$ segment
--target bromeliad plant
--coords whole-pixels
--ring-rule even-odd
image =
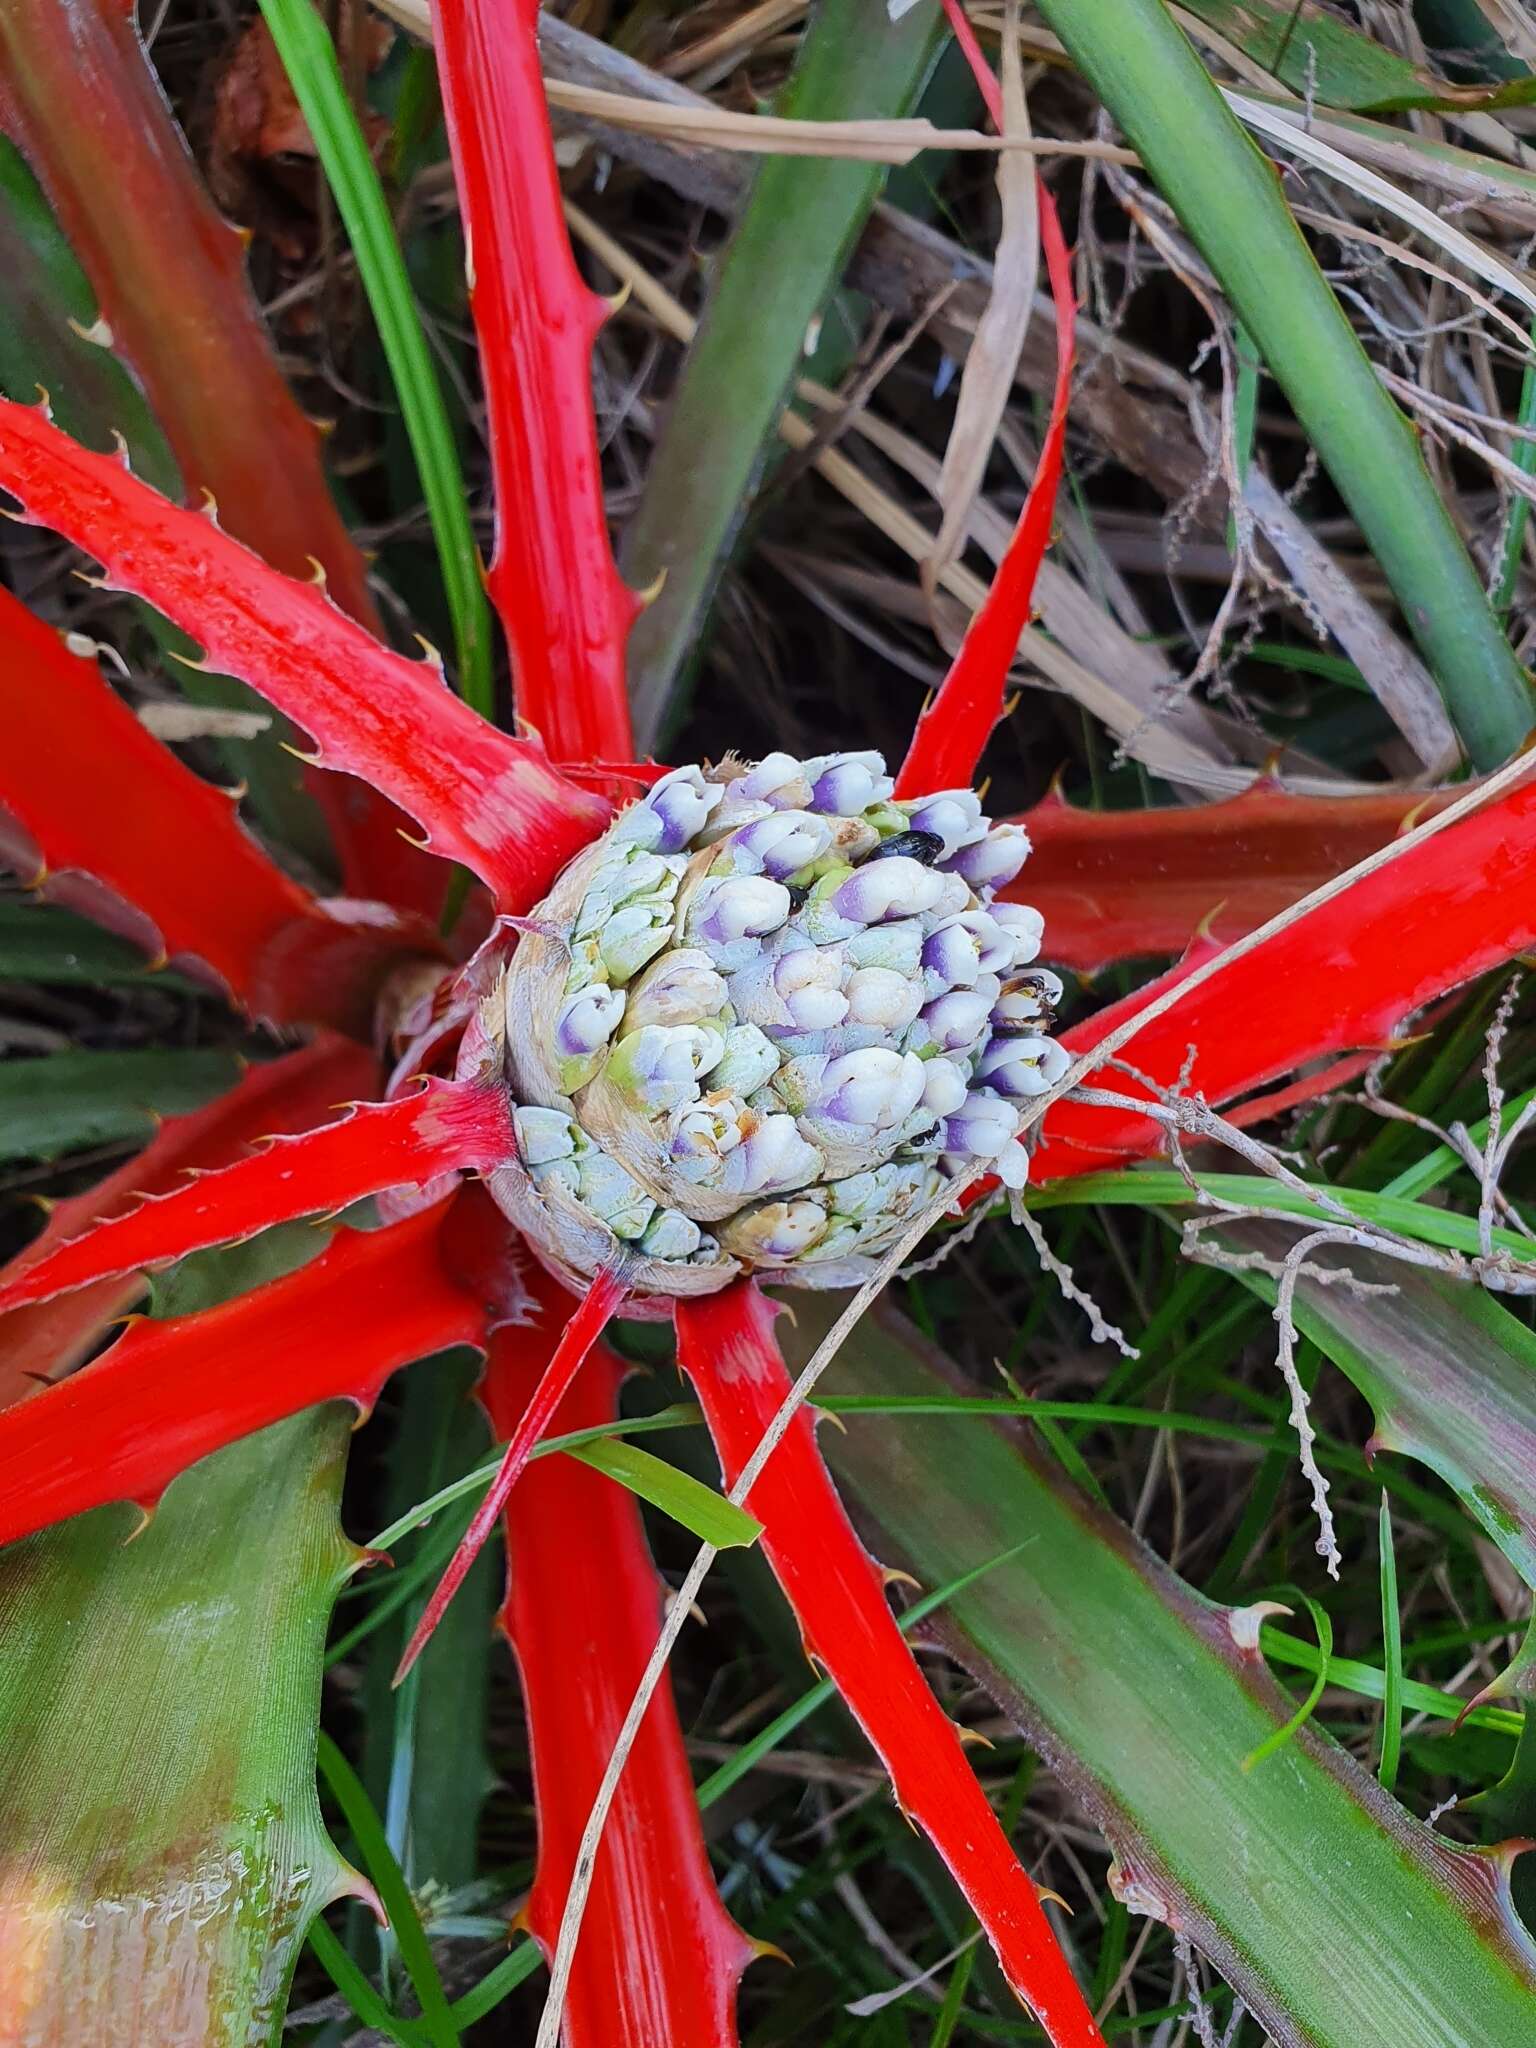
[[[639,607],[608,554],[587,359],[603,306],[578,278],[562,221],[529,0],[463,0],[438,18],[439,59],[471,264],[498,493],[498,542],[487,580],[512,649],[520,729],[503,733],[448,692],[439,666],[394,655],[314,582],[283,575],[219,526],[64,435],[42,407],[0,402],[0,479],[22,519],[54,530],[197,642],[206,668],[244,680],[309,738],[311,774],[330,801],[359,784],[415,821],[425,853],[471,877],[473,946],[441,941],[419,912],[440,895],[415,863],[399,889],[359,843],[346,898],[321,902],[289,879],[244,832],[231,807],[145,734],[93,665],[6,597],[6,805],[23,871],[88,877],[87,904],[130,905],[166,952],[201,962],[253,1016],[315,1031],[312,1046],[246,1078],[216,1113],[53,1222],[0,1283],[0,1308],[24,1352],[0,1426],[0,1539],[21,1543],[86,1510],[129,1500],[146,1512],[196,1462],[326,1400],[368,1408],[391,1372],[457,1342],[481,1346],[502,1463],[406,1650],[408,1671],[501,1515],[514,1568],[506,1618],[526,1687],[542,1843],[527,1924],[553,1952],[570,1899],[592,1893],[563,2005],[571,2045],[729,2043],[737,1978],[752,1950],[713,1892],[675,1715],[663,1686],[642,1721],[595,1861],[580,1843],[596,1784],[658,1636],[655,1588],[633,1504],[579,1467],[529,1459],[546,1437],[611,1420],[622,1369],[601,1339],[613,1316],[675,1316],[681,1362],[802,1629],[976,1914],[1013,1989],[1060,2048],[1102,2038],[1038,1898],[909,1650],[791,1394],[763,1288],[863,1285],[985,1175],[1017,1196],[1033,1173],[1062,1178],[1154,1147],[1151,1119],[1070,1099],[1071,1057],[1136,1024],[1134,1097],[1187,1080],[1218,1102],[1329,1054],[1377,1044],[1423,1003],[1536,941],[1536,791],[1515,781],[1262,943],[1188,960],[1164,983],[1057,1042],[1042,919],[1016,896],[1028,835],[987,818],[969,783],[997,717],[1050,524],[1072,348],[1071,284],[1060,227],[1042,189],[1041,229],[1058,307],[1058,403],[1015,543],[895,778],[860,744],[806,761],[783,752],[666,770],[629,761],[624,639]],[[261,2039],[306,1919],[346,1878],[221,1870],[210,1936],[185,1941],[186,1893],[127,1896],[109,1857],[82,1895],[73,1874],[11,1839],[0,1844],[0,1988],[28,2043],[86,2039],[81,2015],[138,2002],[168,2043]],[[318,1260],[215,1308],[130,1328],[83,1369],[38,1392],[26,1374],[78,1358],[153,1269],[301,1217],[333,1215],[376,1195],[382,1227],[339,1230]],[[102,1898],[133,1913],[142,1938],[108,1961],[87,1937]],[[598,1661],[572,1686],[574,1628]],[[361,1099],[338,1121],[319,1106],[350,1090]]]

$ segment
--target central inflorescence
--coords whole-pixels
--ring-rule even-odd
[[[1047,1034],[1062,986],[1036,962],[1043,924],[1035,910],[993,898],[1021,869],[1029,843],[1019,825],[992,825],[969,789],[897,803],[879,754],[862,752],[677,769],[660,780],[564,872],[519,939],[504,981],[506,1075],[514,1099],[519,1164],[492,1177],[496,1198],[549,1264],[580,1283],[624,1249],[630,1295],[708,1293],[753,1268],[805,1286],[841,1286],[863,1277],[913,1214],[982,1162],[1014,1189],[1028,1178],[1020,1104],[1059,1080],[1068,1058]]]

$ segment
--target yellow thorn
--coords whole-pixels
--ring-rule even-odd
[[[38,403],[37,408],[46,419],[52,420],[51,399],[51,394],[48,387],[39,382],[34,385],[38,395]]]
[[[67,324],[81,341],[110,350],[114,345],[113,331],[105,318],[99,315],[88,327],[71,316],[67,316]]]
[[[409,844],[421,851],[430,853],[433,849],[429,838],[416,836],[407,831],[402,827],[396,827],[399,836]]]
[[[638,603],[642,609],[648,609],[659,597],[666,584],[669,571],[664,565],[650,584],[634,593]]]
[[[748,1937],[748,1945],[752,1953],[752,1960],[775,1959],[792,1968],[795,1967],[793,1960],[784,1949],[769,1941]]]
[[[217,673],[206,660],[185,656],[173,650],[167,650],[169,658],[186,668],[201,673]]]
[[[621,285],[618,291],[611,295],[598,294],[599,300],[606,309],[605,319],[615,318],[625,307],[633,295],[633,280],[626,279]]]
[[[1049,1887],[1034,1883],[1034,1888],[1037,1899],[1042,1904],[1048,1902],[1058,1905],[1069,1917],[1073,1917],[1073,1910],[1061,1895]]]
[[[443,656],[435,644],[419,633],[414,633],[413,637],[422,649],[425,662],[441,676],[445,667]]]
[[[201,515],[214,527],[219,528],[219,511],[215,494],[206,486],[200,486],[199,491],[201,502],[198,508]]]
[[[887,1587],[898,1584],[908,1586],[920,1594],[922,1590],[921,1582],[910,1574],[898,1568],[883,1566],[881,1570],[882,1584]]]
[[[315,587],[323,591],[327,588],[327,574],[323,563],[312,554],[306,556],[311,568],[310,583]]]
[[[847,1427],[841,1416],[831,1410],[816,1410],[813,1419],[815,1426],[819,1428],[823,1423],[834,1425],[844,1436],[848,1434]]]
[[[308,752],[285,741],[279,741],[281,748],[307,767],[320,767],[324,765],[322,756],[318,753]]]
[[[956,1722],[955,1727],[958,1738],[963,1746],[975,1746],[989,1750],[995,1749],[995,1744],[981,1732]]]

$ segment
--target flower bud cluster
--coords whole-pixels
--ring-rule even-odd
[[[1029,841],[1018,825],[992,825],[969,789],[897,803],[879,755],[861,752],[678,769],[662,779],[565,873],[518,944],[507,975],[506,1052],[521,1163],[492,1187],[551,1262],[583,1276],[615,1237],[658,1266],[646,1272],[655,1292],[704,1292],[749,1267],[811,1284],[843,1285],[899,1235],[908,1217],[981,1163],[1015,1189],[1028,1178],[1021,1105],[1059,1080],[1068,1058],[1048,1035],[1062,986],[1036,963],[1044,935],[1038,913],[993,897],[1022,867]]]

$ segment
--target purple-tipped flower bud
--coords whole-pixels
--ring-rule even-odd
[[[987,1028],[994,997],[985,990],[955,990],[926,1005],[921,1013],[927,1039],[942,1053],[965,1052],[975,1045]]]
[[[598,1052],[612,1038],[625,1011],[626,1001],[625,991],[594,983],[564,1000],[558,1013],[554,1033],[556,1050],[563,1058],[582,1058]]]
[[[676,1109],[698,1097],[700,1075],[708,1072],[720,1060],[725,1043],[722,1034],[693,1026],[645,1026],[622,1039],[610,1055],[604,1070],[605,1078],[648,1113]]]
[[[1027,965],[1036,959],[1040,951],[1044,935],[1044,920],[1040,912],[1031,906],[1010,903],[993,905],[991,915],[1008,933],[1013,949],[1012,963],[1015,967]]]
[[[680,853],[704,825],[723,796],[719,785],[707,783],[697,766],[678,768],[656,782],[641,800],[622,816],[614,828],[615,836],[661,854]]]
[[[774,1113],[763,1118],[754,1131],[726,1159],[721,1185],[729,1192],[748,1195],[803,1186],[815,1181],[823,1170],[822,1154],[802,1137],[792,1116]]]
[[[969,1079],[964,1067],[943,1057],[924,1061],[923,1107],[935,1116],[945,1118],[959,1110],[969,1094]]]
[[[944,893],[944,881],[932,869],[909,857],[895,856],[889,859],[870,862],[856,869],[831,895],[831,909],[839,916],[865,926],[880,924],[894,918],[905,918],[931,909]]]
[[[978,1064],[977,1077],[989,1081],[992,1087],[1011,1097],[1029,1097],[1044,1094],[1060,1080],[1071,1066],[1070,1055],[1054,1040],[1041,1036],[1006,1036],[993,1039],[985,1049]]]
[[[855,817],[890,794],[892,783],[886,775],[883,757],[878,752],[868,750],[832,754],[806,764],[806,770],[813,778],[811,808],[826,813]]]
[[[727,982],[702,950],[682,948],[669,953],[645,972],[629,989],[627,1016],[631,1029],[647,1024],[670,1025],[690,1024],[719,1015],[728,1000]]]
[[[924,1084],[924,1063],[914,1055],[877,1047],[841,1055],[831,1060],[823,1073],[814,1112],[822,1120],[884,1130],[903,1123],[922,1099]]]
[[[737,1215],[720,1229],[720,1241],[726,1249],[749,1260],[782,1264],[796,1259],[823,1236],[827,1229],[827,1216],[821,1204],[803,1197],[766,1203]]]
[[[982,970],[981,948],[976,934],[959,918],[936,928],[923,942],[921,957],[925,992],[931,1000],[952,988],[973,986]]]
[[[992,910],[973,908],[963,912],[953,921],[972,937],[977,947],[980,973],[988,975],[997,975],[1012,967],[1015,951],[1015,938],[995,916]]]
[[[889,969],[869,966],[850,974],[845,987],[847,1017],[852,1024],[878,1027],[892,1032],[903,1030],[916,1016],[923,994],[922,986]]]
[[[739,829],[728,843],[728,855],[737,874],[763,874],[780,881],[821,857],[832,842],[832,829],[826,820],[803,810],[782,810]]]
[[[793,904],[789,892],[781,883],[759,875],[705,879],[694,894],[688,911],[688,934],[710,948],[730,946],[743,939],[760,937],[780,928],[788,919]]]
[[[936,834],[943,842],[943,858],[952,857],[960,848],[981,839],[988,830],[988,822],[982,812],[979,798],[971,789],[941,791],[913,804],[900,806],[907,814],[913,829]]]
[[[942,1136],[943,1147],[947,1152],[984,1160],[994,1160],[1018,1135],[1019,1113],[1013,1104],[990,1090],[977,1089],[971,1091],[962,1105],[944,1121]]]
[[[1029,854],[1030,844],[1027,833],[1021,825],[1003,823],[992,827],[986,836],[962,847],[946,861],[945,865],[979,892],[1004,886],[1018,874]]]

